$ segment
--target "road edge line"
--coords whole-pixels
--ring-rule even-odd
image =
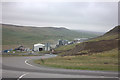
[[[22,74],[17,80],[19,80],[25,76],[26,75],[30,73],[24,73],[26,74]]]
[[[25,64],[26,64],[33,67],[34,66],[28,63],[28,58],[26,61],[25,59]]]

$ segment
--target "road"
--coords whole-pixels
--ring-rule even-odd
[[[55,68],[45,67],[32,63],[33,58],[34,59],[47,58],[56,57],[53,55],[47,55],[43,56],[38,56],[22,57],[3,57],[2,60],[2,78],[17,78],[18,80],[22,78],[117,78],[118,74],[117,72],[103,71],[95,71],[81,70],[77,70],[63,69],[59,69]]]

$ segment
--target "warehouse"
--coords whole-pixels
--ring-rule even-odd
[[[45,49],[45,45],[43,44],[37,43],[39,44],[34,44],[33,49],[35,51],[43,51]]]

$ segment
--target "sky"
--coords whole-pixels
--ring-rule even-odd
[[[118,25],[118,2],[32,2],[26,1],[24,2],[2,2],[1,6],[2,4],[2,23],[6,24],[28,25],[27,26],[47,27],[64,27],[70,29],[83,30],[101,32],[106,32]]]

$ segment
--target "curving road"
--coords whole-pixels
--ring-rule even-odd
[[[118,78],[118,74],[117,72],[103,71],[95,71],[81,70],[77,70],[61,69],[53,68],[45,67],[32,63],[32,59],[48,58],[55,57],[55,55],[47,55],[43,56],[39,56],[23,57],[3,57],[2,60],[2,78],[17,78],[18,80],[22,78]]]

